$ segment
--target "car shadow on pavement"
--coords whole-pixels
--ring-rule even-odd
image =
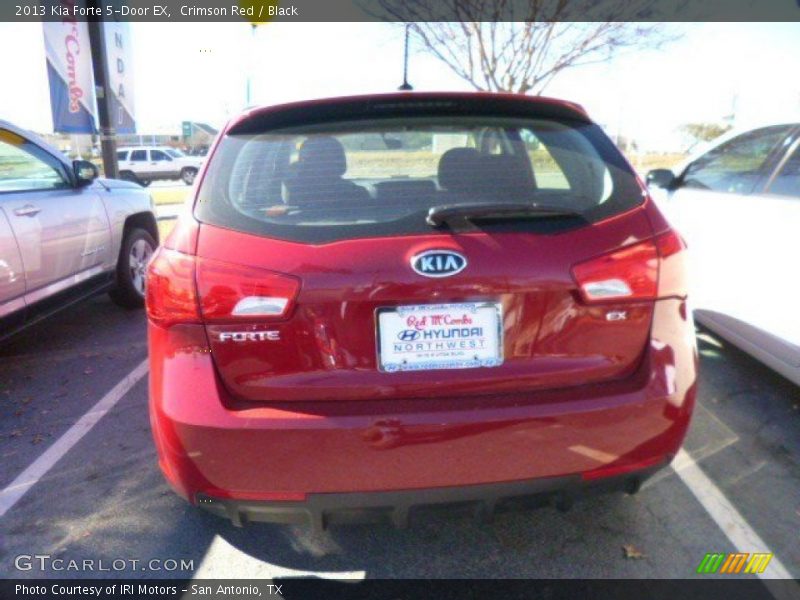
[[[76,304],[55,315],[36,323],[0,344],[0,361],[31,361],[53,356],[67,355],[72,352],[77,353],[86,352],[93,348],[118,349],[121,344],[128,345],[134,343],[141,348],[146,348],[146,334],[144,310],[130,310],[121,308],[110,301],[104,293]]]
[[[678,542],[658,514],[696,514],[692,497],[672,476],[661,481],[657,487],[633,496],[618,494],[578,501],[569,512],[563,513],[551,507],[517,510],[497,514],[491,523],[483,523],[463,514],[424,514],[412,519],[409,529],[398,529],[382,524],[336,526],[318,534],[303,526],[279,526],[254,523],[241,530],[217,525],[218,534],[241,554],[238,559],[245,572],[263,563],[299,571],[283,576],[298,576],[318,572],[360,574],[369,578],[496,578],[643,577],[686,577],[691,573],[693,557],[710,538],[724,545],[724,537],[709,527],[702,533],[694,531]],[[626,553],[625,546],[641,551],[641,556],[634,560]],[[665,497],[670,497],[671,506],[662,506]]]

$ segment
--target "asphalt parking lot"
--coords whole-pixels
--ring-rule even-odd
[[[466,516],[441,515],[414,522],[407,530],[372,525],[340,527],[315,535],[303,527],[252,524],[243,529],[187,505],[170,491],[157,468],[147,415],[147,376],[141,377],[67,452],[51,451],[52,466],[33,485],[18,478],[79,420],[145,360],[147,352],[143,312],[123,312],[101,295],[27,331],[0,348],[0,555],[0,577],[286,577],[300,575],[381,578],[495,577],[500,578],[691,578],[706,552],[774,552],[775,558],[765,575],[800,577],[800,389],[706,332],[700,332],[701,372],[699,403],[681,462],[660,473],[635,496],[616,495],[584,501],[565,514],[550,507],[498,515],[492,523],[479,523]],[[128,560],[120,571],[88,573],[15,568],[15,556],[41,554],[63,559]],[[191,560],[193,569],[186,571],[142,571],[141,563],[153,559]],[[28,490],[11,505],[7,501],[15,494],[12,483]]]

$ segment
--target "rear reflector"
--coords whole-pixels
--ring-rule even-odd
[[[659,456],[642,461],[629,463],[613,464],[582,473],[582,479],[589,481],[611,477],[633,472],[647,469],[661,463],[669,462],[668,457],[664,456]]]
[[[236,321],[253,318],[274,320],[286,318],[291,312],[300,287],[300,281],[295,277],[246,266],[198,258],[197,263],[197,285],[202,315],[205,321]]]
[[[271,491],[258,492],[231,490],[224,490],[216,488],[209,488],[198,494],[198,504],[211,503],[217,500],[229,499],[247,501],[284,502],[303,502],[307,500],[307,495],[305,492],[287,491]]]

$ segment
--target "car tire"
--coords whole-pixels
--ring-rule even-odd
[[[140,185],[144,187],[148,187],[152,182],[151,180],[139,180]]]
[[[198,170],[192,167],[187,167],[182,169],[180,174],[181,178],[186,185],[192,185],[197,174]]]
[[[112,300],[120,306],[130,309],[137,309],[144,307],[145,291],[145,273],[148,261],[152,256],[157,246],[156,242],[148,232],[139,228],[131,228],[126,232],[122,242],[116,270],[116,286],[109,293]]]

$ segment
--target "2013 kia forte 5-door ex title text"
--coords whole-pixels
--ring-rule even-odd
[[[147,296],[149,324],[151,418],[161,469],[178,494],[232,521],[306,522],[317,528],[341,521],[386,519],[403,526],[413,509],[458,501],[485,515],[526,495],[565,506],[588,491],[635,491],[644,479],[670,462],[682,443],[695,402],[696,350],[684,279],[685,246],[658,211],[623,156],[580,107],[563,101],[511,95],[423,93],[329,99],[250,110],[225,126],[199,175],[192,214],[183,217],[149,265]]]

